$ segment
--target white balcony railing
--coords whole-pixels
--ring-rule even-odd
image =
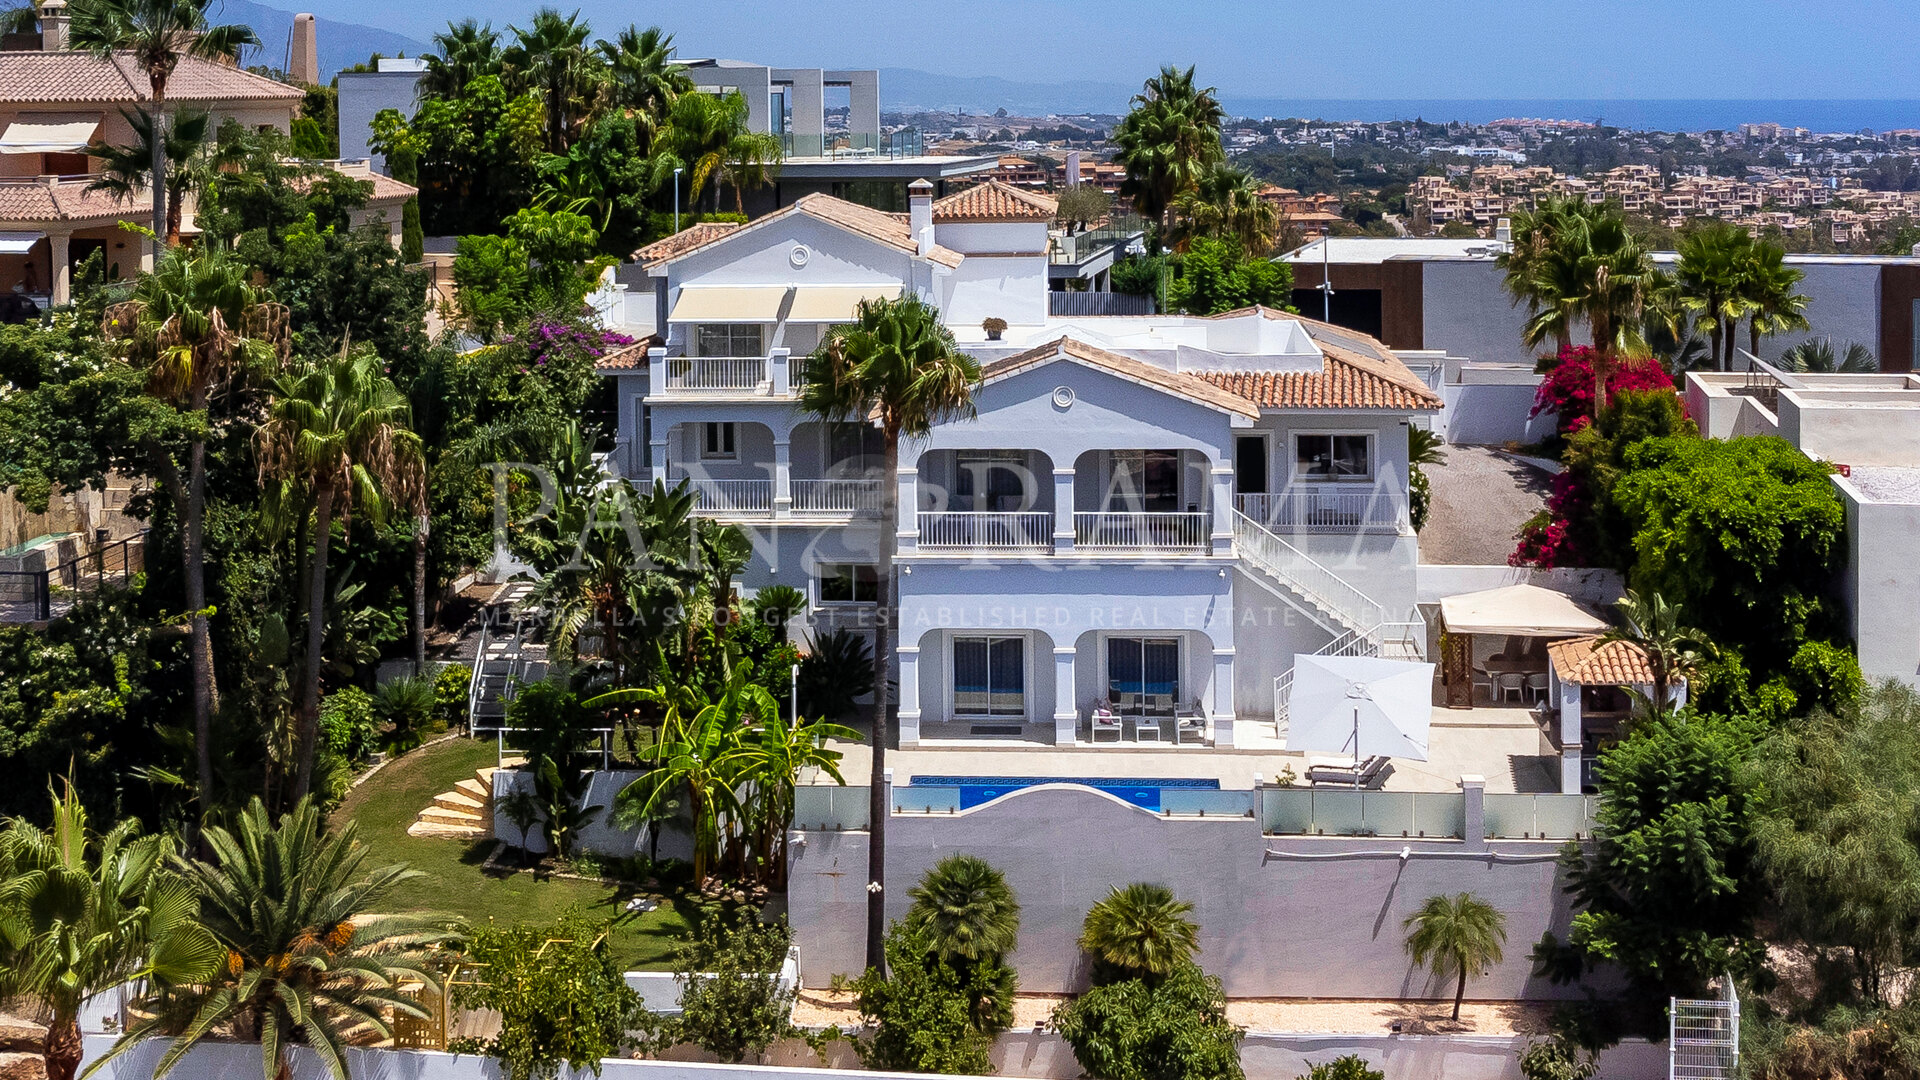
[[[922,511],[918,516],[918,543],[921,548],[948,548],[1002,550],[1050,550],[1054,517],[1051,511],[996,512]]]
[[[1075,549],[1137,550],[1146,549],[1165,550],[1202,548],[1210,542],[1211,514],[1196,512],[1075,512]]]
[[[764,357],[668,357],[665,362],[665,388],[670,391],[724,391],[751,392],[759,390],[768,380],[768,359]]]
[[[695,499],[695,513],[712,515],[761,514],[771,513],[773,506],[773,482],[767,479],[718,479],[676,477],[668,480],[669,487],[685,479]]]
[[[1380,531],[1403,531],[1410,527],[1406,499],[1398,494],[1380,491],[1368,485],[1310,484],[1294,485],[1281,492],[1236,495],[1236,508],[1255,522],[1273,531],[1330,533]]]
[[[790,481],[793,512],[797,514],[843,514],[881,510],[883,495],[881,481],[877,479],[795,479]]]

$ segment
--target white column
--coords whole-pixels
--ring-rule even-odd
[[[667,483],[668,445],[664,433],[655,430],[652,440],[649,444],[650,480],[660,480]]]
[[[1218,747],[1231,747],[1236,744],[1234,731],[1236,714],[1234,686],[1234,665],[1235,651],[1231,648],[1214,648],[1213,653],[1213,697],[1212,712],[1214,744]]]
[[[51,256],[50,296],[52,304],[56,306],[71,302],[70,234],[58,233],[48,233]]]
[[[1053,542],[1056,553],[1073,550],[1075,537],[1074,502],[1074,469],[1056,467],[1053,471],[1055,514]]]
[[[1465,774],[1460,777],[1459,783],[1463,794],[1463,848],[1468,851],[1486,851],[1485,807],[1484,802],[1486,782],[1483,776],[1472,774]]]
[[[917,463],[911,464],[902,463],[897,467],[896,474],[898,528],[896,535],[896,552],[903,554],[917,549],[919,500],[918,495],[918,470]]]
[[[1234,485],[1234,474],[1231,463],[1214,462],[1210,470],[1211,494],[1212,548],[1215,555],[1231,555],[1233,536],[1233,522],[1232,518]]]
[[[790,350],[784,347],[772,349],[769,356],[769,374],[772,397],[785,397],[789,395],[791,387],[790,370]]]
[[[647,350],[649,380],[648,385],[648,396],[659,396],[666,392],[666,349],[662,347],[654,347]]]
[[[899,745],[904,748],[918,744],[920,739],[921,703],[918,679],[919,646],[901,644],[895,651],[898,667],[899,704],[897,721]]]
[[[788,438],[776,436],[773,446],[774,454],[773,485],[773,511],[776,518],[787,518],[791,512],[791,488],[790,443]]]
[[[1061,747],[1075,745],[1077,741],[1078,714],[1076,698],[1075,647],[1056,645],[1053,650],[1055,673],[1054,742]]]
[[[1582,758],[1584,739],[1581,690],[1579,685],[1561,681],[1556,677],[1553,681],[1557,687],[1560,716],[1560,739],[1563,749],[1561,755],[1561,792],[1578,794],[1581,789]]]

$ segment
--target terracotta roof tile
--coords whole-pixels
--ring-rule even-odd
[[[1581,686],[1598,685],[1621,686],[1651,685],[1654,676],[1646,652],[1637,644],[1621,640],[1603,641],[1598,637],[1588,636],[1553,642],[1548,645],[1548,654],[1556,674],[1561,681]]]
[[[644,264],[672,257],[714,241],[742,227],[742,223],[730,222],[697,222],[682,230],[643,246],[633,252],[630,257],[634,261]]]
[[[151,205],[140,200],[124,202],[108,192],[85,190],[90,181],[78,180],[61,181],[51,184],[37,179],[0,181],[0,221],[11,223],[108,220],[128,216],[141,221]]]
[[[1198,372],[1192,373],[1267,408],[1390,409],[1441,409],[1443,400],[1382,343],[1367,334],[1285,312],[1257,306],[1208,317],[1214,319],[1242,318],[1251,313],[1271,319],[1297,321],[1321,350],[1325,361],[1321,372]]]
[[[108,104],[145,102],[151,98],[149,79],[127,54],[102,59],[82,51],[6,52],[0,60],[0,100],[13,104],[79,103]],[[301,89],[219,63],[195,57],[183,58],[168,82],[167,98],[178,101],[265,100],[297,104],[305,95]]]
[[[595,363],[596,370],[601,372],[635,370],[645,370],[648,365],[647,350],[658,344],[657,339],[648,338],[610,352],[599,358]]]
[[[1170,371],[1152,364],[1093,346],[1070,337],[1064,337],[992,362],[982,367],[982,384],[1009,377],[1064,355],[1106,370],[1123,378],[1156,387],[1219,410],[1257,419],[1258,413],[1246,400],[1189,374]]]
[[[1051,221],[1057,212],[1057,199],[1025,190],[989,178],[983,182],[936,201],[932,205],[933,221],[960,223]]]
[[[906,252],[917,253],[917,245],[905,216],[887,213],[821,193],[809,193],[787,207],[740,227],[700,240],[670,254],[655,256],[651,265],[674,261],[739,234],[750,232],[793,215],[804,214]],[[957,268],[965,258],[959,253],[935,244],[927,256],[930,261],[949,268]]]

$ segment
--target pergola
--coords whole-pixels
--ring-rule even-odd
[[[1562,593],[1526,583],[1441,598],[1442,635],[1441,665],[1446,705],[1453,708],[1472,708],[1475,672],[1487,676],[1491,691],[1499,675],[1545,675],[1548,670],[1547,641],[1600,634],[1609,624]],[[1476,665],[1476,638],[1497,637],[1506,639],[1502,651]]]

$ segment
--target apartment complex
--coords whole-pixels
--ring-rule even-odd
[[[753,536],[757,553],[743,587],[792,584],[808,594],[815,629],[871,630],[877,550],[888,544],[897,574],[901,745],[949,740],[1071,745],[1113,738],[1234,746],[1257,719],[1271,732],[1278,686],[1297,652],[1424,650],[1414,611],[1417,540],[1407,520],[1407,428],[1439,408],[1439,396],[1374,338],[1259,308],[1219,316],[1053,317],[1047,307],[1049,200],[992,181],[940,199],[921,181],[904,216],[813,193],[751,224],[680,235],[639,253],[663,311],[664,346],[634,346],[601,362],[620,403],[617,467],[630,478],[689,484],[701,513],[737,523]],[[907,295],[928,299],[984,370],[975,415],[902,444],[896,473],[883,474],[875,430],[866,423],[825,424],[794,409],[809,354],[828,325],[847,320],[860,300]],[[877,514],[885,484],[898,493],[900,531],[883,536]],[[1091,725],[1096,703],[1125,718],[1116,728]]]

